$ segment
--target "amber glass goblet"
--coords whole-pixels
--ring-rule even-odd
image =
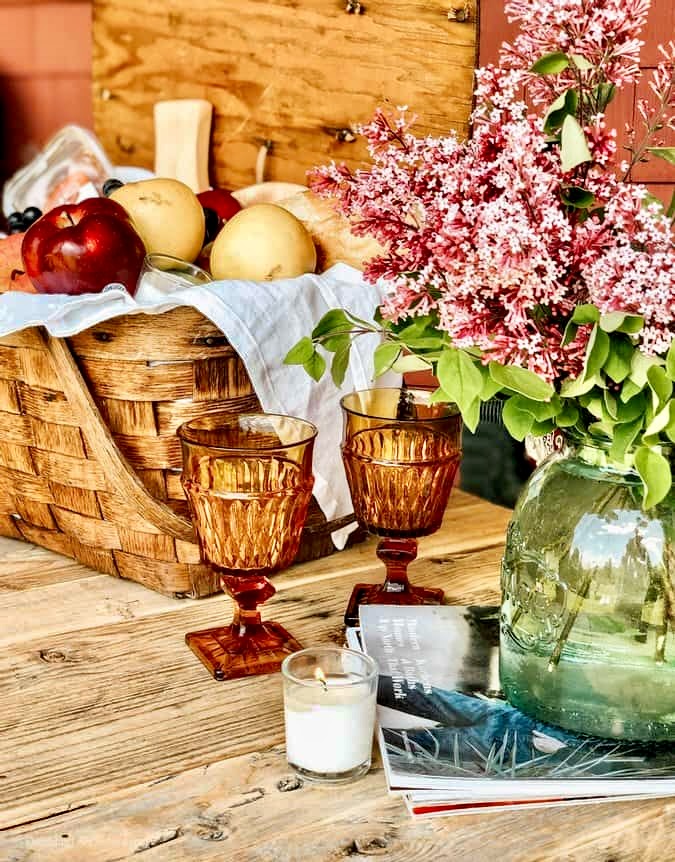
[[[290,565],[296,557],[313,487],[312,455],[317,429],[305,420],[273,414],[235,414],[222,412],[203,416],[182,425],[177,432],[182,442],[183,462],[182,482],[194,523],[203,560],[219,574],[222,587],[234,601],[234,618],[231,624],[186,634],[187,644],[218,681],[277,671],[285,656],[302,648],[298,641],[276,622],[262,622],[258,607],[276,593],[267,577]]]
[[[382,388],[353,392],[343,397],[341,403],[344,419],[342,454],[356,518],[367,531],[381,537],[377,549],[377,556],[385,563],[386,577],[383,584],[357,584],[352,593],[345,616],[345,625],[358,625],[358,608],[360,604],[440,604],[443,599],[443,590],[413,586],[408,579],[407,567],[417,556],[417,538],[435,532],[440,526],[461,458],[461,416],[456,405],[449,403],[430,403],[430,391]]]

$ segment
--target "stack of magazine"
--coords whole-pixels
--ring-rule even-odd
[[[389,792],[402,795],[413,817],[421,817],[557,805],[571,805],[675,795],[675,747],[667,744],[643,744],[589,737],[544,724],[523,714],[505,701],[499,685],[498,608],[482,607],[369,605],[360,607],[360,629],[347,629],[348,646],[365,652],[377,661],[380,672],[378,692],[378,736]]]

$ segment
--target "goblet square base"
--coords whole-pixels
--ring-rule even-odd
[[[354,587],[345,613],[344,620],[345,625],[352,627],[359,625],[359,606],[363,604],[402,605],[438,605],[444,602],[444,591],[439,588],[430,588],[420,587],[409,584],[404,589],[397,591],[385,588],[385,584],[367,584],[361,583]]]
[[[285,657],[303,648],[301,644],[281,625],[275,622],[264,622],[252,633],[241,634],[239,626],[235,625],[221,626],[186,634],[185,639],[187,645],[209,671],[216,680],[220,681],[278,672]]]

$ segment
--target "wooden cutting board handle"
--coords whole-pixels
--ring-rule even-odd
[[[208,172],[210,135],[213,107],[208,101],[201,99],[179,99],[157,102],[154,106],[155,153],[155,172],[158,177],[166,177],[180,180],[191,188],[196,194],[210,187]]]

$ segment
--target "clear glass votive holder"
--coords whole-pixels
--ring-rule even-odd
[[[287,761],[296,773],[310,781],[333,784],[346,783],[357,779],[369,771],[371,761],[376,705],[378,670],[373,659],[356,651],[329,646],[301,650],[285,658],[281,668],[283,682]]]
[[[149,275],[169,280],[179,287],[185,287],[210,283],[213,279],[206,271],[195,264],[166,254],[158,253],[150,253],[146,255],[139,279],[139,285],[144,277]]]

